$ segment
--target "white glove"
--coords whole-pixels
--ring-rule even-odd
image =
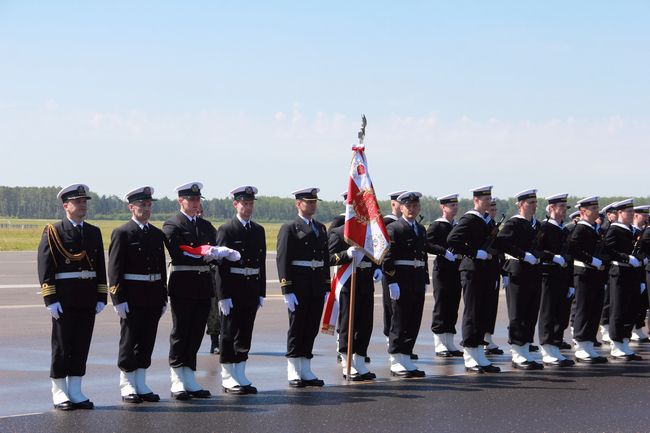
[[[646,285],[645,283],[641,283],[640,286],[640,294],[642,294],[646,289]]]
[[[566,298],[569,299],[575,295],[575,288],[573,287],[569,287]]]
[[[446,250],[445,253],[444,257],[449,261],[451,262],[455,262],[456,258],[455,255],[448,250]]]
[[[524,261],[532,265],[534,265],[538,263],[538,259],[532,254],[528,252],[525,252]]]
[[[488,253],[485,251],[481,249],[478,249],[476,255],[476,259],[481,260],[487,260],[488,258]]]
[[[164,304],[162,308],[161,316],[164,315],[167,309],[167,304]]]
[[[297,304],[298,305],[299,304],[297,299],[294,293],[283,294],[285,304],[286,304],[288,309],[290,312],[294,312]]]
[[[117,314],[121,319],[125,319],[127,318],[127,314],[129,311],[128,303],[126,302],[122,302],[122,303],[115,305],[114,304],[114,309]]]
[[[509,277],[507,276],[503,276],[502,279],[502,285],[504,289],[507,288],[507,287],[509,283]]]
[[[234,261],[238,261],[241,259],[241,255],[239,251],[235,250],[231,250],[225,258],[226,260],[236,262]]]
[[[259,308],[263,307],[264,303],[264,300],[265,298],[261,296],[259,297],[258,308]]]
[[[218,303],[219,308],[222,314],[222,315],[227,316],[229,315],[231,310],[233,307],[232,299],[230,298],[226,298],[228,299],[219,300]]]
[[[214,246],[210,248],[210,252],[206,255],[206,259],[214,259],[219,260],[223,258],[228,256],[233,250],[227,247],[221,246]]]
[[[98,314],[102,312],[105,307],[105,303],[104,303],[100,301],[96,303],[96,314]]]
[[[400,288],[398,284],[399,283],[390,283],[389,286],[390,299],[394,300],[398,300],[400,297]]]
[[[358,263],[363,257],[365,255],[365,251],[361,248],[360,247],[352,246],[353,247],[349,247],[346,251],[347,256],[351,259]]]
[[[629,263],[632,267],[637,268],[641,266],[639,259],[632,255],[629,255]]]
[[[383,276],[382,270],[378,268],[374,270],[373,278],[374,282],[377,282],[381,280]]]
[[[601,267],[603,263],[599,258],[595,257],[593,257],[591,263],[592,266],[596,268],[600,268]]]
[[[562,267],[566,267],[566,262],[564,258],[560,255],[554,255],[552,260],[555,264],[556,263]]]
[[[60,302],[56,302],[54,303],[46,306],[46,307],[54,319],[58,320],[63,312]]]

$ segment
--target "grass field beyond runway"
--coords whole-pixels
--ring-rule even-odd
[[[57,220],[31,219],[20,219],[0,217],[0,251],[36,251],[40,241],[43,230],[46,224],[55,222]],[[104,248],[108,249],[111,233],[117,227],[123,224],[126,221],[108,220],[88,220],[89,223],[99,227],[102,233],[104,244]],[[276,246],[277,236],[281,223],[259,223],[265,227],[267,248],[269,250],[275,250]],[[155,227],[162,228],[162,221],[150,221]],[[210,220],[214,226],[218,228],[224,221],[218,221]]]

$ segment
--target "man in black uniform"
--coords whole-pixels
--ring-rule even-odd
[[[610,327],[611,348],[610,353],[613,358],[628,360],[637,360],[641,359],[629,346],[630,337],[633,329],[638,307],[640,289],[642,288],[638,272],[641,267],[641,261],[633,254],[635,241],[632,224],[634,215],[634,204],[632,198],[615,203],[613,207],[618,217],[617,222],[611,223],[605,238],[605,252],[611,260],[609,275]]]
[[[425,228],[416,221],[421,209],[420,200],[421,192],[408,191],[401,194],[397,199],[399,201],[402,217],[386,228],[390,239],[390,247],[383,264],[383,273],[387,277],[393,313],[389,335],[390,375],[404,377],[424,377],[425,373],[417,368],[410,358],[419,332],[423,310],[426,288],[430,281],[427,268],[426,235]]]
[[[66,216],[60,221],[46,226],[39,245],[37,258],[39,279],[45,304],[52,317],[52,334],[51,338],[52,356],[50,375],[52,382],[52,394],[54,406],[58,410],[93,409],[94,405],[81,391],[82,378],[86,372],[86,364],[96,316],[104,309],[107,299],[106,271],[102,238],[100,229],[83,221],[87,212],[88,186],[81,184],[73,184],[62,189],[56,197],[62,200]]]
[[[387,278],[383,275],[382,282],[382,293],[383,315],[383,333],[386,338],[387,344],[388,344],[391,319],[392,317],[392,301],[390,297]],[[404,190],[398,190],[400,191],[395,191],[389,194],[391,209],[391,213],[384,216],[384,223],[386,227],[398,220],[401,216],[400,204],[397,200],[398,196],[407,191]]]
[[[630,341],[636,343],[644,343],[650,341],[643,329],[645,325],[650,300],[648,297],[644,265],[638,269],[638,277],[641,284],[641,291],[639,304],[636,317],[635,324]],[[635,243],[635,253],[643,260],[643,256],[640,251],[641,244],[641,240],[647,228],[650,205],[634,206],[634,215],[633,228]]]
[[[486,302],[490,291],[494,290],[494,284],[490,276],[492,271],[490,257],[486,250],[489,239],[490,231],[488,210],[491,204],[491,185],[472,189],[474,209],[465,213],[450,233],[447,240],[450,253],[463,255],[459,268],[463,292],[464,308],[462,322],[463,354],[466,371],[474,373],[499,372],[500,368],[494,365],[485,357],[485,344],[484,337],[487,330],[489,315],[485,308]]]
[[[542,277],[541,296],[538,331],[540,340],[543,364],[549,366],[567,367],[574,365],[573,361],[568,359],[561,354],[560,350],[563,340],[564,327],[561,315],[566,309],[567,298],[570,290],[569,267],[567,253],[567,237],[568,233],[564,225],[564,219],[566,215],[568,193],[547,197],[548,205],[547,210],[548,218],[541,223],[538,245],[538,250],[543,251],[542,262]]]
[[[603,274],[605,276],[604,289],[604,296],[599,329],[602,337],[602,341],[607,344],[611,343],[611,339],[609,333],[610,301],[609,288],[609,280],[607,276],[609,273],[609,265],[606,263],[606,268]],[[601,209],[599,213],[600,219],[599,232],[601,233],[601,237],[604,239],[608,231],[611,224],[617,222],[618,216],[615,207],[617,202],[613,202]],[[595,345],[599,345],[598,341]]]
[[[120,388],[122,399],[126,403],[156,402],[161,399],[146,384],[146,369],[150,366],[159,320],[166,308],[167,297],[166,278],[165,238],[162,231],[149,223],[153,200],[152,196],[154,189],[149,186],[143,186],[127,193],[124,198],[132,215],[132,219],[112,232],[109,253],[108,273],[111,297],[114,308],[120,318],[120,336],[118,360],[118,366],[120,370]]]
[[[170,336],[170,344],[169,361],[171,369],[171,394],[174,399],[185,400],[192,398],[209,398],[211,394],[195,381],[196,357],[206,326],[210,305],[210,298],[214,296],[213,277],[203,256],[184,251],[181,246],[196,248],[205,245],[216,245],[216,230],[209,221],[197,217],[200,204],[202,184],[198,182],[190,182],[176,188],[180,211],[165,222],[163,226],[163,231],[167,239],[167,246],[171,259],[168,287],[170,302],[172,310],[173,327]]]
[[[581,219],[575,226],[569,240],[569,253],[574,261],[575,315],[573,325],[573,337],[575,341],[575,353],[576,361],[584,363],[607,363],[607,358],[600,356],[594,346],[603,304],[604,295],[604,277],[606,257],[603,251],[603,241],[595,222],[599,215],[598,210],[598,196],[591,196],[576,202],[580,210]]]
[[[541,282],[541,270],[539,264],[543,254],[537,250],[539,238],[539,223],[534,217],[537,205],[536,188],[519,192],[516,196],[519,213],[506,221],[503,228],[497,236],[497,246],[505,255],[504,270],[508,273],[509,283],[506,292],[509,320],[508,332],[512,355],[512,365],[514,369],[531,370],[543,369],[543,365],[536,362],[530,353],[529,348],[532,342],[540,304]]]
[[[298,215],[295,220],[282,226],[278,234],[276,258],[281,289],[288,309],[289,325],[287,340],[288,381],[290,387],[323,386],[324,382],[318,378],[311,370],[313,344],[320,328],[320,321],[325,298],[330,290],[330,275],[326,228],[323,224],[313,219],[317,206],[319,188],[307,188],[293,192]]]
[[[354,381],[375,379],[376,375],[368,370],[365,364],[365,359],[372,332],[373,322],[374,296],[374,281],[378,281],[382,276],[381,270],[366,256],[362,248],[348,245],[344,237],[344,225],[329,230],[328,236],[329,258],[331,266],[341,266],[354,260],[356,276],[354,319],[354,331],[351,349],[353,353],[350,372],[350,379]],[[339,299],[338,332],[338,352],[342,361],[343,374],[346,378],[347,370],[347,359],[349,328],[350,299],[350,290],[351,278],[349,278],[340,290]]]
[[[487,344],[485,350],[485,355],[501,355],[505,352],[492,340],[495,330],[498,309],[500,282],[504,260],[504,256],[500,253],[491,245],[487,250],[490,255],[491,272],[490,279],[493,283],[494,290],[490,290],[487,295],[485,306],[487,317],[484,340]],[[488,212],[489,217],[488,224],[491,238],[495,238],[499,230],[498,223],[496,219],[497,209],[496,197],[491,197],[491,203]],[[503,276],[503,284],[504,290],[507,285],[507,276]]]
[[[251,344],[254,323],[257,311],[263,304],[266,293],[266,273],[265,264],[266,252],[265,231],[263,227],[251,220],[254,209],[255,196],[259,190],[253,186],[240,186],[229,193],[233,196],[233,203],[236,213],[235,217],[221,226],[217,234],[217,244],[240,252],[240,260],[235,262],[223,261],[219,267],[221,284],[217,288],[217,295],[221,316],[220,357],[223,391],[238,394],[253,394],[258,391],[244,373]]]
[[[453,340],[456,333],[456,326],[461,295],[460,274],[458,268],[462,256],[451,253],[447,248],[447,237],[456,224],[455,217],[458,211],[458,194],[451,194],[439,198],[442,216],[429,225],[426,233],[427,237],[426,251],[434,255],[433,268],[431,274],[434,302],[431,330],[434,334],[434,344],[435,356],[446,357],[462,356],[463,354],[454,344]]]
[[[646,227],[640,237],[639,242],[638,250],[641,257],[644,270],[642,270],[642,281],[646,284],[645,289],[646,287],[645,293],[648,298],[648,302],[650,303],[650,235],[650,228],[648,228],[648,217],[650,210],[650,206],[644,205],[645,206],[640,206],[638,211],[644,214],[646,218]]]

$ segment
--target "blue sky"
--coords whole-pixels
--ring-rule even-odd
[[[231,188],[248,182],[257,186],[262,194],[288,196],[292,189],[319,185],[325,198],[334,199],[346,186],[351,144],[355,141],[361,112],[368,116],[367,145],[370,171],[379,195],[401,188],[416,189],[434,197],[456,191],[467,197],[470,187],[491,183],[497,196],[509,196],[527,187],[538,187],[542,195],[565,191],[577,195],[646,195],[650,122],[649,1],[339,2],[54,2],[0,1],[0,142],[5,156],[0,161],[0,184],[47,186],[83,181],[99,193],[120,195],[138,185],[152,184],[160,195],[172,196],[174,186],[192,180],[203,180],[207,197],[224,197]]]

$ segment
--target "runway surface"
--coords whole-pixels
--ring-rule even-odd
[[[83,390],[96,404],[95,411],[56,412],[52,410],[49,376],[50,342],[50,317],[39,296],[35,252],[0,252],[0,342],[0,432],[109,432],[113,431],[202,432],[285,431],[320,432],[506,431],[521,432],[554,431],[604,432],[609,431],[650,432],[650,345],[635,346],[646,359],[631,363],[611,362],[605,365],[533,372],[512,371],[507,354],[491,358],[503,370],[501,374],[473,376],[464,374],[462,359],[445,360],[434,357],[430,324],[433,296],[428,291],[424,317],[415,350],[420,356],[419,367],[428,374],[424,379],[394,379],[389,376],[385,339],[381,332],[381,287],[377,284],[375,299],[375,326],[369,352],[371,369],[379,377],[374,383],[346,384],[335,360],[335,337],[321,334],[316,341],[313,369],[327,383],[323,389],[287,389],[285,358],[287,315],[280,293],[273,253],[268,256],[268,296],[266,304],[258,313],[247,375],[259,389],[259,395],[232,397],[221,392],[218,357],[208,353],[209,337],[205,338],[199,356],[197,380],[215,395],[210,399],[176,403],[169,398],[168,340],[172,322],[169,312],[161,319],[152,365],[148,372],[148,383],[164,400],[156,404],[124,405],[120,400],[116,362],[119,336],[119,321],[110,304],[97,318]],[[495,341],[507,350],[505,300],[502,293]]]

